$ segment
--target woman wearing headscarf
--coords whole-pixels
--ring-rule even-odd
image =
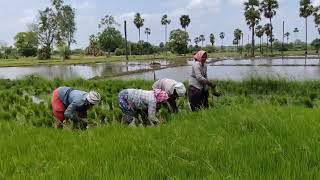
[[[71,120],[75,123],[81,123],[82,127],[81,128],[85,129],[87,126],[87,110],[88,110],[95,105],[98,104],[101,99],[101,98],[100,94],[94,91],[88,92],[72,89],[74,88],[66,87],[60,87],[55,90],[54,90],[51,104],[52,104],[53,113],[56,120],[57,126],[57,128],[63,128],[63,124],[66,119],[70,119]]]
[[[137,89],[127,89],[120,92],[118,97],[119,103],[119,105],[124,115],[123,118],[123,123],[127,124],[127,125],[131,124],[134,120],[134,118],[139,119],[139,114],[142,118],[143,124],[146,125],[151,125],[158,124],[161,122],[157,119],[156,115],[157,105],[161,105],[159,104],[164,103],[168,100],[169,96],[168,95],[164,90],[158,89],[152,91],[148,91]]]
[[[215,85],[208,80],[207,73],[207,68],[206,61],[208,57],[207,52],[203,51],[198,51],[194,56],[194,63],[192,66],[192,73],[189,80],[189,84],[188,93],[189,101],[192,111],[196,111],[201,109],[203,108],[207,108],[209,107],[208,98],[209,96],[208,87],[215,89]]]
[[[160,89],[164,91],[168,94],[169,98],[167,101],[169,110],[175,113],[179,112],[178,111],[178,109],[176,101],[178,97],[184,97],[186,94],[186,89],[183,83],[170,79],[161,79],[157,81],[152,85],[153,90]]]

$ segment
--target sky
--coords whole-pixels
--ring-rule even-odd
[[[249,29],[245,22],[243,0],[144,0],[65,0],[65,4],[71,4],[76,10],[76,17],[77,31],[75,35],[77,43],[73,45],[73,48],[84,48],[88,46],[89,36],[97,33],[102,30],[98,28],[99,21],[106,15],[113,15],[121,25],[126,19],[128,23],[128,39],[135,42],[138,41],[138,31],[133,22],[134,14],[139,11],[145,20],[145,24],[142,30],[142,39],[146,41],[146,37],[143,32],[146,27],[151,28],[151,35],[149,39],[152,44],[158,44],[165,40],[164,29],[160,22],[161,17],[167,13],[172,22],[169,26],[169,31],[175,29],[181,28],[179,21],[179,17],[184,14],[188,14],[191,20],[191,24],[187,29],[192,40],[203,33],[206,37],[205,44],[209,44],[209,34],[212,33],[216,35],[216,45],[220,45],[221,41],[218,37],[220,32],[225,32],[226,36],[224,40],[224,45],[232,45],[233,33],[234,29],[239,28],[244,32],[246,42],[249,34]],[[38,11],[43,9],[50,4],[50,0],[0,0],[0,43],[10,45],[14,45],[14,37],[18,32],[27,31],[27,24],[35,22],[38,16]],[[282,22],[285,21],[285,32],[291,32],[290,40],[300,39],[305,40],[305,23],[304,19],[299,17],[299,0],[279,0],[279,7],[277,14],[273,20],[274,24],[274,34],[277,39],[282,39]],[[310,17],[308,21],[309,42],[316,38],[320,38],[319,34],[315,27],[314,18]],[[296,26],[301,31],[296,35],[293,34],[293,30]],[[312,0],[314,5],[320,5],[320,0]],[[118,28],[123,34],[123,24]],[[264,18],[260,24],[264,24],[268,21]]]

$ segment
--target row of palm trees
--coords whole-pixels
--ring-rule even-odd
[[[255,35],[261,39],[264,34],[265,33],[269,39],[267,42],[270,42],[271,46],[271,54],[273,50],[272,46],[274,40],[272,20],[274,16],[276,16],[279,5],[278,0],[249,0],[244,3],[245,9],[244,15],[248,26],[252,33],[252,46],[251,51],[253,57],[255,54]],[[308,37],[308,24],[307,24],[309,16],[314,15],[315,19],[315,23],[320,33],[320,8],[313,6],[310,0],[300,0],[300,17],[305,18],[306,28],[306,56],[308,52],[308,43],[307,45]],[[261,14],[270,21],[263,26],[259,25],[261,18]],[[288,32],[284,34],[284,37],[287,37],[287,42],[291,33]],[[293,32],[296,34],[300,31],[296,27]],[[261,45],[260,48],[261,51]]]

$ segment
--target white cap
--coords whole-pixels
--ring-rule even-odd
[[[174,89],[175,89],[177,94],[178,94],[179,97],[181,97],[185,96],[186,92],[186,89],[183,83],[179,82],[175,84]]]
[[[99,93],[94,91],[92,91],[88,93],[86,99],[90,104],[94,105],[98,104],[98,103],[101,99],[101,97]]]

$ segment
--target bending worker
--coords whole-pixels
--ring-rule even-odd
[[[94,91],[89,92],[89,93],[83,91],[77,90],[72,89],[74,88],[66,87],[60,87],[55,90],[54,89],[52,100],[52,107],[54,116],[56,120],[57,126],[57,128],[63,128],[63,124],[66,119],[72,120],[75,124],[79,122],[83,129],[87,127],[87,110],[88,110],[95,105],[98,104],[101,99],[101,98],[100,94]]]
[[[164,91],[168,94],[169,98],[167,101],[167,104],[170,111],[176,113],[178,112],[178,109],[176,101],[178,97],[184,97],[186,94],[186,89],[183,83],[170,79],[161,79],[157,81],[152,85],[153,90],[160,89]]]
[[[132,123],[136,123],[134,120],[134,118],[142,122],[139,120],[139,116],[141,116],[143,125],[151,125],[158,124],[161,122],[157,119],[156,114],[157,106],[158,106],[162,103],[166,102],[169,98],[166,92],[159,89],[157,89],[152,91],[148,91],[137,89],[128,89],[121,91],[119,94],[118,101],[119,99],[119,105],[124,115],[123,118],[123,123],[127,124],[128,125]]]

